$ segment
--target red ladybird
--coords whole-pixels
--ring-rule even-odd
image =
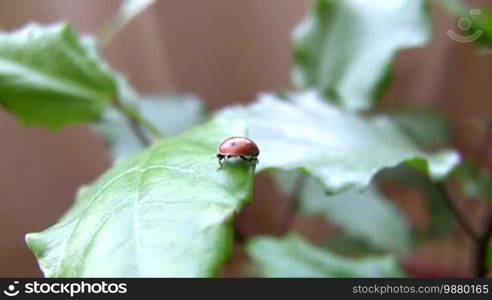
[[[258,162],[257,158],[259,154],[259,149],[257,145],[251,140],[245,137],[229,137],[222,142],[219,146],[217,156],[221,168],[222,166],[222,161],[227,158],[237,157],[244,160],[255,164]]]

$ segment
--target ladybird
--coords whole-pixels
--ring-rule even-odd
[[[245,137],[229,137],[222,142],[219,146],[217,156],[220,166],[219,170],[223,166],[222,161],[227,158],[239,158],[243,160],[247,161],[256,165],[258,161],[259,149],[255,142]]]

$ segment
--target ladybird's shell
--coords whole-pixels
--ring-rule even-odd
[[[257,145],[251,140],[247,138],[243,137],[229,137],[220,144],[218,151],[219,154],[226,156],[230,155],[235,156],[259,156],[259,149]]]

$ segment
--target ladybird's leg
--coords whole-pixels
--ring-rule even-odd
[[[254,157],[246,156],[240,156],[241,159],[246,161],[250,163],[254,163]]]
[[[223,163],[224,155],[218,154],[217,153],[218,162],[220,166],[217,170],[219,170],[223,168]]]
[[[240,156],[240,158],[246,161],[251,162],[256,158],[253,156]]]
[[[258,160],[256,156],[252,156],[254,157],[251,157],[249,161],[253,164],[256,165],[258,162]]]
[[[250,157],[240,156],[240,158],[251,163],[256,165],[258,162],[257,157],[253,156]]]

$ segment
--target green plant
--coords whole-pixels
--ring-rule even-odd
[[[95,129],[106,137],[115,161],[114,166],[92,184],[81,188],[73,206],[55,225],[41,232],[27,234],[26,242],[35,255],[45,275],[49,277],[154,276],[206,277],[216,275],[218,268],[228,259],[233,236],[233,218],[252,197],[254,175],[263,172],[273,173],[279,185],[292,198],[291,209],[286,216],[282,231],[287,237],[255,237],[243,244],[263,276],[404,276],[397,259],[411,250],[414,236],[395,205],[378,192],[378,184],[389,177],[411,185],[444,202],[479,246],[477,257],[478,275],[483,276],[488,268],[486,256],[491,225],[485,233],[476,233],[455,207],[444,182],[452,176],[462,179],[475,194],[490,196],[489,175],[461,165],[459,153],[450,149],[428,152],[435,141],[448,136],[445,124],[431,134],[427,129],[442,121],[441,115],[415,110],[375,114],[373,109],[389,82],[393,57],[399,49],[425,45],[430,37],[430,18],[428,8],[423,0],[398,1],[391,5],[386,2],[318,0],[294,34],[294,80],[297,90],[263,95],[252,105],[227,108],[207,116],[198,99],[182,94],[139,95],[122,76],[103,61],[101,50],[120,29],[153,1],[126,1],[118,14],[101,32],[99,38],[75,33],[70,24],[44,25],[30,24],[14,32],[0,34],[0,104],[24,123],[59,129],[74,123],[91,123]],[[290,232],[293,214],[297,208],[303,213],[321,215],[340,226],[348,237],[367,244],[369,256],[344,257],[320,245],[314,245]],[[220,142],[230,136],[248,136],[260,146],[259,165],[246,164],[229,165],[219,171],[215,153]]]

